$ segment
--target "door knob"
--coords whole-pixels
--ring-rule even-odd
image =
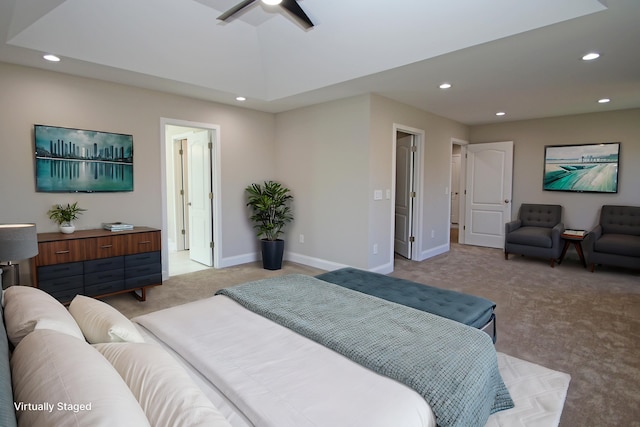
[[[506,199],[503,201],[506,203],[510,203],[510,200]]]

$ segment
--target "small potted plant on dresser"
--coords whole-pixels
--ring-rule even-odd
[[[53,208],[48,211],[49,218],[51,219],[59,225],[59,232],[66,234],[72,234],[75,230],[75,226],[72,222],[87,209],[83,209],[78,206],[77,201],[72,204],[68,204],[64,206],[60,204],[54,205]]]
[[[261,245],[263,268],[270,270],[276,270],[281,269],[284,249],[284,240],[278,238],[283,233],[285,225],[294,219],[289,204],[293,198],[289,189],[274,181],[265,181],[264,184],[251,183],[245,190],[248,196],[247,206],[251,207],[252,211],[250,219],[254,224],[258,238],[262,238]]]

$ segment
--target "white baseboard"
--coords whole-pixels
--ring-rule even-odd
[[[259,252],[254,252],[252,253],[244,254],[230,257],[222,258],[220,262],[219,268],[229,267],[237,265],[255,262],[261,259]]]
[[[446,244],[429,249],[430,250],[422,251],[420,254],[420,259],[416,261],[422,261],[429,258],[448,252],[450,249],[450,243],[446,243]]]
[[[285,252],[285,258],[286,260],[324,270],[331,271],[346,267],[348,267],[347,265],[304,255],[296,253]]]
[[[326,260],[297,253],[289,252],[285,252],[284,259],[293,262],[328,271],[331,271],[346,267],[349,267],[349,265]],[[259,261],[260,259],[260,252],[256,252],[235,256],[222,258],[219,268],[229,267],[242,264]],[[420,252],[420,258],[415,261],[421,261],[447,252],[451,249],[449,243]],[[368,271],[384,274],[388,274],[394,271],[394,265],[392,261],[372,268]]]
[[[290,261],[320,269],[330,271],[352,266],[344,264],[317,258],[295,253],[285,253],[285,259]],[[387,274],[393,271],[393,263],[388,263],[383,265],[368,269],[368,271],[374,272],[382,274]]]
[[[381,274],[388,274],[394,271],[394,264],[391,262],[373,268],[368,271],[373,272]]]
[[[284,256],[284,260],[290,261],[320,269],[330,271],[346,267],[347,265],[326,260],[290,252],[285,252]],[[222,258],[220,268],[229,267],[242,264],[259,261],[261,258],[259,252],[255,252],[236,256]]]

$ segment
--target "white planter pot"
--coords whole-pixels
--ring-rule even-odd
[[[64,234],[70,234],[74,232],[75,230],[75,226],[71,223],[64,223],[59,226],[59,231]]]

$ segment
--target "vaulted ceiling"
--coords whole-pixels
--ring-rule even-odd
[[[277,112],[364,93],[375,93],[466,124],[477,124],[640,107],[640,24],[640,0],[392,0],[299,0],[299,4],[316,25],[308,30],[278,6],[266,6],[258,0],[225,23],[216,18],[241,0],[0,0],[0,61],[25,65],[148,88],[270,112]],[[52,64],[41,59],[46,52],[58,55],[63,60]],[[602,56],[591,62],[580,60],[584,54],[594,51]],[[438,86],[446,81],[453,86],[445,91]],[[248,98],[241,104],[234,99],[239,95]],[[597,103],[602,98],[611,99],[607,104]]]

